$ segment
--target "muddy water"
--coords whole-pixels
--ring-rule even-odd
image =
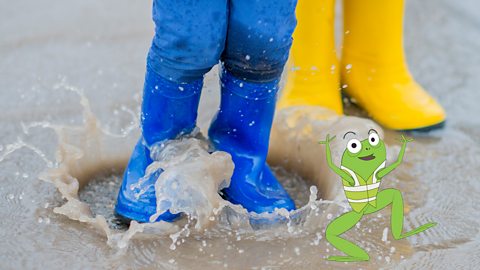
[[[346,236],[369,250],[372,262],[346,265],[324,261],[324,256],[339,253],[326,243],[323,236],[325,225],[345,209],[338,184],[323,164],[323,149],[315,143],[327,132],[340,132],[344,126],[366,128],[373,122],[355,119],[320,121],[325,113],[317,110],[289,111],[279,115],[272,136],[270,163],[276,165],[276,172],[301,208],[293,213],[278,213],[274,216],[251,217],[234,205],[214,205],[206,225],[196,230],[196,221],[184,219],[176,223],[151,226],[134,225],[129,228],[115,220],[111,211],[123,167],[138,136],[138,107],[144,67],[144,58],[151,34],[148,3],[132,3],[125,1],[86,1],[71,3],[17,1],[2,5],[0,31],[0,106],[2,110],[0,148],[0,203],[1,229],[0,257],[2,269],[70,268],[75,269],[108,268],[213,269],[278,268],[282,269],[363,268],[474,269],[480,260],[479,212],[480,190],[478,179],[480,146],[478,140],[480,129],[477,88],[480,57],[477,51],[480,45],[479,20],[474,1],[455,3],[434,0],[407,3],[406,47],[413,74],[446,106],[449,117],[446,129],[425,135],[412,133],[416,140],[409,148],[405,162],[382,185],[403,191],[407,214],[405,225],[407,229],[431,220],[440,224],[423,234],[401,241],[393,241],[388,228],[389,216],[388,208],[364,220]],[[199,127],[205,131],[218,101],[217,82],[214,73],[208,75],[200,112]],[[397,133],[385,131],[391,157],[397,150]],[[275,227],[253,226],[249,221],[275,218],[280,221]],[[362,114],[356,108],[347,107],[348,114]],[[294,117],[301,125],[294,127],[288,123]],[[212,181],[209,187],[215,188],[218,183]]]
[[[122,254],[116,262],[130,268],[144,265],[136,258],[130,258],[131,252],[144,252],[151,247],[152,257],[172,267],[195,268],[204,263],[204,267],[221,266],[235,269],[279,266],[292,267],[301,262],[292,261],[293,256],[300,257],[317,252],[312,258],[321,261],[334,251],[323,239],[324,228],[332,218],[348,209],[338,179],[330,173],[323,159],[311,157],[324,153],[324,148],[316,142],[327,134],[340,136],[348,130],[367,135],[370,128],[375,128],[383,136],[381,128],[369,120],[355,117],[338,117],[322,109],[298,107],[278,112],[273,128],[270,163],[275,166],[275,172],[293,195],[299,209],[291,212],[280,210],[270,214],[247,213],[245,209],[222,199],[217,192],[227,185],[233,170],[233,164],[229,155],[223,152],[207,153],[208,145],[201,135],[165,143],[159,153],[161,158],[147,169],[147,173],[153,173],[158,167],[164,170],[155,184],[159,212],[163,212],[162,204],[167,203],[172,211],[185,213],[185,217],[176,223],[139,224],[135,222],[125,225],[114,216],[112,211],[121,178],[122,165],[128,157],[130,145],[121,143],[134,141],[137,135],[134,131],[116,135],[100,124],[91,110],[89,101],[81,91],[64,81],[54,87],[77,94],[82,107],[84,120],[81,125],[57,125],[46,122],[35,122],[21,125],[25,134],[38,134],[51,130],[57,139],[57,148],[54,160],[48,160],[46,169],[40,175],[41,179],[54,185],[60,194],[51,199],[62,199],[51,205],[53,213],[83,225],[82,229],[97,235],[109,248]],[[400,241],[391,247],[388,238],[388,220],[379,215],[371,218],[373,224],[356,226],[362,233],[352,233],[351,237],[364,244],[368,249],[377,254],[377,259],[368,266],[375,266],[400,260],[400,256],[411,254],[411,248],[406,241]],[[337,162],[344,144],[339,140],[331,146]],[[376,234],[383,240],[380,244],[362,239],[362,234]],[[138,189],[143,190],[148,187],[140,183]],[[245,262],[251,256],[259,260]],[[218,75],[214,71],[209,78],[214,78]],[[162,246],[157,249],[149,245]]]

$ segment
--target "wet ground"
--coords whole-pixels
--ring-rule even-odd
[[[167,236],[150,237],[132,240],[127,248],[119,249],[108,244],[104,233],[82,223],[52,212],[65,201],[54,186],[39,179],[39,175],[48,167],[56,167],[55,155],[64,130],[79,137],[84,126],[86,108],[77,92],[82,92],[107,139],[112,137],[120,150],[104,157],[92,156],[96,163],[80,168],[85,179],[97,180],[81,188],[80,199],[87,201],[95,214],[109,215],[112,204],[112,193],[118,184],[118,173],[108,171],[113,167],[121,167],[138,134],[137,119],[146,54],[152,33],[149,2],[113,1],[18,1],[3,2],[0,11],[0,120],[2,129],[0,139],[0,239],[0,269],[37,269],[146,268],[177,269],[196,268],[309,269],[347,267],[363,268],[444,269],[475,269],[480,261],[480,208],[480,186],[477,175],[480,170],[480,108],[478,104],[480,92],[475,90],[480,80],[480,12],[476,1],[407,1],[405,46],[412,73],[444,106],[448,114],[446,129],[428,134],[413,134],[416,140],[407,154],[406,161],[392,177],[390,185],[403,191],[408,210],[405,227],[414,227],[432,219],[440,225],[421,236],[397,242],[388,237],[388,212],[384,211],[361,224],[349,237],[359,241],[371,251],[372,262],[350,265],[326,263],[322,257],[337,252],[322,239],[324,227],[296,226],[292,231],[277,229],[278,236],[269,232],[236,234],[236,230],[231,228],[210,238],[203,238],[199,233],[181,239],[175,250],[171,250],[172,240]],[[205,130],[218,100],[216,79],[210,75],[200,109],[200,127]],[[386,140],[393,145],[397,134],[386,130]],[[303,183],[295,192],[306,193],[309,184]],[[305,197],[299,196],[298,203],[305,203]],[[333,213],[321,213],[328,219]],[[75,153],[75,149],[68,148],[66,152]],[[372,235],[372,240],[363,240],[368,235]]]

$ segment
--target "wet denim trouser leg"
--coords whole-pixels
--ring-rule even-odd
[[[251,82],[270,82],[280,77],[287,59],[292,42],[292,35],[296,25],[295,9],[297,0],[231,0],[229,6],[230,10],[228,26],[228,32],[225,49],[222,58],[225,68],[235,77]]]
[[[292,40],[292,34],[296,24],[295,13],[296,0],[154,0],[153,7],[153,19],[155,23],[155,34],[147,61],[147,66],[164,78],[180,83],[198,80],[220,60],[224,61],[226,69],[235,76],[253,82],[272,81],[280,76],[287,59]]]
[[[224,67],[221,78],[221,101],[220,108],[209,129],[209,137],[215,148],[230,153],[235,164],[235,169],[231,179],[230,186],[222,191],[224,197],[233,203],[240,204],[249,211],[260,213],[265,212],[274,212],[276,208],[291,210],[295,209],[295,204],[286,191],[277,180],[266,163],[271,127],[275,109],[276,96],[279,78],[287,59],[295,23],[295,1],[285,0],[276,1],[264,0],[231,0],[226,46],[222,58]]]

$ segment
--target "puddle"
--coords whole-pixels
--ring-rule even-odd
[[[409,229],[431,220],[439,222],[436,227],[417,236],[400,241],[392,241],[389,228],[389,208],[366,218],[344,236],[368,249],[371,259],[369,263],[343,264],[325,262],[325,256],[340,254],[323,239],[325,226],[345,209],[337,177],[333,178],[323,164],[324,150],[315,143],[328,132],[341,131],[341,122],[329,121],[330,129],[317,120],[326,114],[309,108],[307,115],[294,110],[279,116],[272,133],[269,162],[278,168],[278,174],[298,205],[305,205],[294,213],[278,213],[285,218],[277,227],[252,229],[249,221],[252,217],[234,206],[223,207],[205,233],[195,231],[196,221],[185,218],[175,223],[144,226],[133,223],[129,230],[115,221],[111,208],[117,192],[109,183],[117,181],[139,136],[138,119],[146,51],[151,40],[151,3],[143,2],[127,3],[88,0],[74,2],[29,1],[27,10],[23,1],[12,1],[2,10],[7,21],[3,30],[1,72],[2,134],[0,148],[0,191],[2,226],[0,231],[2,268],[11,269],[259,269],[398,269],[476,269],[479,260],[480,220],[478,216],[480,187],[478,177],[480,150],[478,139],[479,134],[478,101],[479,34],[474,22],[475,1],[458,2],[453,5],[443,1],[406,1],[405,44],[411,71],[423,86],[438,99],[448,112],[447,126],[442,130],[425,134],[414,133],[415,140],[409,148],[401,166],[386,179],[382,186],[400,189],[404,196],[406,216],[404,228]],[[214,71],[206,77],[198,123],[204,133],[218,104],[218,75]],[[398,132],[385,131],[385,139],[393,156],[398,149]],[[358,109],[346,106],[346,114],[360,115]],[[293,118],[303,127],[293,130]],[[41,17],[38,22],[33,28],[31,21]],[[113,6],[116,12],[106,12]],[[424,10],[432,11],[425,17]]]
[[[151,224],[125,223],[115,217],[113,211],[124,168],[138,135],[130,126],[122,126],[119,134],[112,132],[111,128],[102,126],[90,109],[89,102],[81,91],[63,81],[56,88],[78,95],[83,109],[83,124],[58,125],[47,122],[34,122],[22,125],[23,134],[35,135],[48,130],[52,132],[57,141],[57,148],[52,161],[35,145],[20,141],[4,148],[3,158],[24,148],[43,160],[46,168],[39,177],[56,187],[57,193],[51,193],[50,204],[40,211],[39,224],[57,227],[57,231],[74,230],[88,235],[83,241],[95,236],[94,245],[105,245],[104,252],[119,254],[109,258],[133,267],[141,266],[145,262],[158,261],[157,268],[193,268],[192,259],[205,267],[237,267],[248,257],[247,268],[278,266],[282,268],[333,264],[324,260],[327,256],[339,253],[324,240],[324,229],[331,220],[349,209],[339,179],[327,168],[323,145],[318,144],[327,134],[339,136],[348,130],[367,135],[369,128],[375,128],[388,144],[388,160],[394,159],[400,149],[393,139],[396,134],[384,134],[381,128],[370,120],[354,117],[338,117],[322,109],[310,107],[295,107],[280,111],[277,115],[272,129],[269,162],[278,178],[293,197],[298,209],[290,212],[281,210],[268,214],[249,213],[240,206],[221,199],[217,192],[226,184],[223,180],[230,174],[228,155],[216,157],[208,151],[207,142],[200,137],[165,144],[164,149],[172,158],[153,164],[151,170],[159,168],[184,173],[183,182],[178,182],[179,193],[163,192],[167,199],[174,202],[179,211],[187,214],[181,219],[173,223],[160,222]],[[366,248],[372,258],[370,262],[356,264],[363,268],[376,268],[405,262],[415,254],[458,244],[447,241],[438,242],[433,239],[449,235],[439,224],[439,230],[413,237],[407,240],[393,241],[389,231],[389,213],[387,209],[363,220],[344,236]],[[433,208],[431,199],[418,195],[426,192],[426,185],[416,182],[415,162],[422,162],[416,151],[408,150],[409,158],[403,164],[407,169],[394,173],[384,185],[399,188],[406,196],[406,230],[430,219],[432,215],[424,207]],[[333,160],[338,163],[345,142],[336,139],[332,144]],[[440,138],[419,136],[418,140],[431,144]],[[204,173],[201,187],[197,178],[189,177]],[[60,237],[66,241],[73,236],[70,232]],[[166,172],[164,182],[168,183],[170,174]],[[266,262],[250,258],[268,258]],[[194,193],[186,200],[174,201],[185,197]],[[135,121],[125,121],[134,126]],[[299,260],[300,256],[309,260]]]
[[[129,225],[114,215],[114,210],[116,199],[121,183],[123,175],[123,168],[113,168],[97,172],[93,176],[83,188],[79,192],[79,200],[87,203],[94,215],[100,215],[104,216],[107,222],[108,226],[112,229],[126,231]]]
[[[124,167],[104,170],[94,173],[92,177],[83,188],[79,190],[79,197],[80,201],[87,203],[94,215],[100,215],[104,216],[110,229],[125,231],[129,228],[127,223],[114,215],[114,209],[118,192],[122,182]],[[309,185],[299,175],[287,171],[282,167],[272,167],[272,171],[285,188],[289,194],[292,194],[292,198],[298,208],[302,207],[308,203],[310,194]]]
[[[200,244],[199,251],[203,251],[210,247],[217,249],[226,248],[228,256],[250,254],[261,246],[279,245],[265,252],[271,253],[274,249],[279,257],[272,261],[272,265],[281,265],[282,261],[287,265],[293,256],[299,256],[306,251],[317,259],[322,259],[335,251],[323,238],[325,227],[334,217],[348,210],[348,205],[343,197],[340,182],[327,168],[324,159],[317,156],[325,150],[317,142],[327,134],[336,135],[344,133],[347,129],[366,134],[370,128],[375,128],[383,136],[381,129],[370,120],[353,117],[337,117],[321,109],[307,108],[295,108],[282,111],[277,115],[272,133],[269,161],[276,175],[294,199],[298,209],[290,212],[280,209],[273,213],[249,213],[240,206],[221,199],[217,191],[227,184],[223,181],[233,168],[227,153],[224,159],[221,151],[209,154],[206,139],[189,138],[179,141],[174,141],[163,146],[160,155],[167,153],[162,162],[154,162],[149,170],[153,171],[159,168],[165,169],[163,183],[169,183],[169,175],[183,174],[183,182],[176,182],[177,191],[157,189],[158,196],[170,202],[177,211],[186,213],[182,219],[172,223],[160,222],[148,224],[140,224],[134,221],[127,225],[114,216],[113,211],[125,164],[132,149],[119,145],[133,145],[138,135],[128,131],[121,134],[114,134],[101,126],[91,111],[87,100],[80,90],[65,85],[58,86],[79,95],[84,112],[84,121],[82,126],[57,126],[47,123],[32,123],[23,127],[25,132],[38,128],[53,130],[58,138],[56,159],[40,177],[44,180],[55,185],[64,200],[53,212],[85,225],[84,230],[93,230],[105,236],[104,240],[112,250],[127,252],[154,244],[164,246],[175,262],[184,255],[181,251]],[[347,233],[352,240],[356,239],[381,257],[374,265],[401,259],[390,254],[390,250],[401,250],[404,257],[412,252],[406,241],[401,241],[385,251],[381,248],[392,244],[385,237],[388,220],[380,215],[367,222],[367,227],[357,226],[357,233]],[[384,241],[362,241],[362,234],[379,234]],[[337,163],[343,143],[338,141],[331,145]],[[203,173],[202,182],[190,175],[198,175]],[[216,155],[226,163],[220,167]],[[194,253],[197,260],[200,254]],[[399,149],[392,147],[394,153]]]

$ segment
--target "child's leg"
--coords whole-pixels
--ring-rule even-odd
[[[432,222],[425,224],[406,233],[401,234],[403,230],[404,212],[404,206],[403,199],[402,195],[400,191],[395,189],[386,189],[381,191],[377,195],[377,207],[368,207],[365,212],[365,214],[370,214],[378,211],[388,206],[388,205],[392,205],[391,214],[391,228],[394,239],[402,239],[421,232],[436,225],[436,223]]]
[[[344,5],[344,35],[343,42],[341,76],[342,84],[346,85],[346,93],[356,100],[376,121],[387,128],[399,130],[428,129],[441,126],[445,119],[445,113],[441,106],[416,82],[408,70],[403,47],[403,30],[404,0],[345,0]]]
[[[351,242],[339,236],[352,228],[359,222],[363,215],[364,214],[353,211],[341,215],[335,219],[327,226],[326,231],[326,237],[327,241],[340,251],[342,251],[349,256],[331,256],[326,259],[329,260],[342,262],[353,261],[365,261],[369,260],[369,256],[363,249]]]
[[[147,60],[147,69],[142,107],[142,129],[144,138],[149,145],[167,139],[171,139],[182,133],[187,133],[193,129],[195,125],[199,98],[204,74],[217,64],[224,49],[228,18],[227,0],[200,0],[196,1],[178,0],[154,0],[153,5],[153,19],[155,23],[155,33]]]
[[[134,150],[126,170],[121,188],[117,199],[116,212],[123,217],[143,222],[148,222],[151,215],[156,212],[156,202],[154,186],[158,174],[153,175],[138,188],[139,179],[144,176],[146,167],[152,163],[149,147],[164,140],[172,139],[192,131],[196,124],[197,112],[204,74],[219,61],[220,55],[224,48],[227,24],[227,0],[200,0],[196,1],[180,0],[153,0],[153,19],[156,25],[154,38],[147,59],[147,70],[145,78],[141,120],[142,136]],[[159,217],[160,220],[172,220],[178,216],[166,212]],[[145,193],[139,192],[146,189]]]
[[[230,12],[228,30],[228,38],[223,56],[224,68],[222,75],[222,93],[220,109],[209,131],[209,137],[217,148],[231,153],[235,165],[235,169],[230,186],[224,192],[225,197],[235,203],[241,204],[250,211],[261,212],[272,212],[276,208],[294,209],[294,203],[283,188],[274,177],[265,162],[267,157],[269,137],[275,108],[276,94],[280,77],[287,58],[296,21],[294,12],[296,0],[231,0],[230,5]]]
[[[155,35],[148,55],[147,66],[151,68],[162,77],[178,83],[189,83],[200,79],[220,60],[220,56],[224,49],[227,30],[228,16],[228,0],[154,0],[152,14],[155,25]]]
[[[271,82],[280,78],[289,53],[292,42],[292,34],[296,25],[295,9],[297,0],[230,0],[230,14],[227,39],[225,51],[223,55],[223,59],[226,69],[235,76],[250,82]]]
[[[296,12],[298,19],[298,24],[294,33],[294,40],[291,52],[289,69],[287,70],[286,83],[278,104],[280,108],[289,106],[306,105],[326,107],[340,114],[343,112],[339,78],[339,68],[335,45],[334,32],[335,0],[303,0],[298,2]]]

